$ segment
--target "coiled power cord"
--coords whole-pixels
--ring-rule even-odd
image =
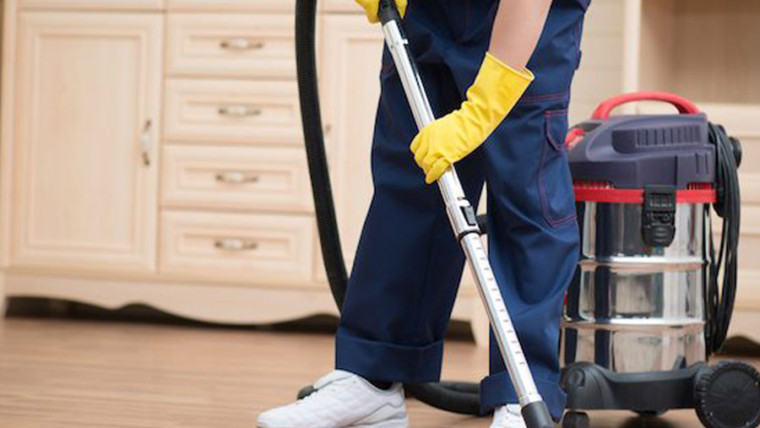
[[[709,242],[708,253],[709,259],[707,288],[705,292],[705,307],[707,316],[705,334],[707,345],[707,356],[720,351],[726,340],[734,308],[738,279],[738,248],[740,236],[741,210],[741,197],[738,170],[741,163],[742,151],[740,142],[736,139],[728,136],[723,126],[709,123],[709,139],[716,147],[716,180],[717,200],[714,206],[715,213],[722,219],[721,234],[717,248],[713,236],[712,230],[708,230]]]

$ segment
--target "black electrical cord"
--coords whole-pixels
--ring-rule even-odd
[[[740,234],[741,212],[741,198],[738,174],[738,168],[741,161],[741,146],[737,139],[729,137],[722,126],[709,123],[709,139],[716,147],[716,180],[717,200],[714,206],[715,213],[722,218],[721,234],[717,250],[712,236],[712,230],[708,231],[709,239],[708,253],[709,259],[707,289],[705,293],[705,307],[707,315],[705,337],[706,335],[708,357],[713,353],[720,351],[726,339],[733,312],[738,280],[738,249]]]
[[[303,131],[321,248],[325,267],[333,296],[339,309],[342,307],[348,282],[348,277],[340,241],[323,134],[318,88],[315,43],[317,7],[317,0],[296,0],[296,32],[295,36],[297,72]],[[436,408],[456,413],[472,415],[482,415],[477,384],[452,382],[440,383],[410,384],[404,385],[406,391],[421,401]],[[300,398],[314,390],[308,387],[299,392]]]

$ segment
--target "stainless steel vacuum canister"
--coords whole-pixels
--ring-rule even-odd
[[[582,236],[582,251],[577,273],[568,293],[563,327],[562,362],[567,365],[583,361],[620,373],[662,371],[684,368],[706,360],[704,296],[708,265],[706,243],[709,205],[715,201],[715,146],[709,143],[707,121],[703,114],[684,114],[680,115],[622,116],[591,121],[581,125],[581,141],[571,151],[569,157],[574,180],[579,224]]]
[[[760,372],[740,361],[724,361],[712,366],[706,361],[726,340],[736,294],[741,211],[738,169],[741,159],[741,144],[721,126],[711,123],[691,102],[675,95],[662,93],[633,93],[612,98],[598,107],[592,120],[576,125],[568,135],[569,159],[573,180],[582,245],[581,257],[567,295],[561,341],[562,386],[568,397],[562,428],[590,428],[589,410],[629,410],[645,416],[658,415],[672,409],[694,408],[701,423],[707,428],[747,428],[760,426]],[[610,117],[611,110],[623,103],[643,100],[668,102],[677,108],[680,114],[647,115]],[[712,233],[712,219],[721,233]]]

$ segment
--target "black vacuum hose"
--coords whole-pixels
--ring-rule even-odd
[[[296,51],[297,71],[303,130],[321,248],[325,267],[332,294],[340,310],[342,306],[348,282],[348,277],[340,241],[323,134],[317,79],[317,72],[315,42],[317,7],[317,0],[296,0]],[[478,388],[476,384],[448,382],[444,383],[404,384],[406,391],[421,401],[436,408],[456,413],[472,415],[481,415]],[[299,396],[303,396],[313,390],[307,387],[302,390]]]
[[[722,218],[721,237],[716,251],[710,230],[708,280],[705,298],[707,317],[705,336],[707,343],[707,356],[719,352],[726,340],[734,308],[738,278],[738,249],[740,234],[741,210],[741,199],[738,172],[742,151],[740,142],[736,138],[729,137],[722,126],[709,123],[709,139],[716,147],[716,166],[717,200],[714,206],[715,212]]]
[[[337,305],[341,308],[348,282],[348,278],[339,235],[323,133],[320,103],[317,80],[316,50],[315,41],[316,28],[317,0],[297,0],[295,33],[298,84],[302,124],[320,241],[324,264],[332,293]]]

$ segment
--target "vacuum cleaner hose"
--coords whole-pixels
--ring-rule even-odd
[[[321,248],[325,267],[332,294],[339,309],[342,307],[348,282],[348,277],[340,240],[324,141],[317,80],[317,67],[315,43],[317,8],[317,0],[296,0],[296,55],[299,92],[304,138]],[[406,384],[404,389],[421,401],[436,408],[456,413],[472,415],[481,415],[478,388],[476,384],[450,382],[446,383]],[[314,390],[306,387],[300,394],[301,398]]]
[[[298,83],[302,124],[315,209],[324,264],[332,293],[337,305],[341,308],[348,282],[348,278],[339,235],[323,133],[317,78],[316,51],[315,41],[317,6],[317,0],[298,0],[296,12],[296,31],[295,35]]]

